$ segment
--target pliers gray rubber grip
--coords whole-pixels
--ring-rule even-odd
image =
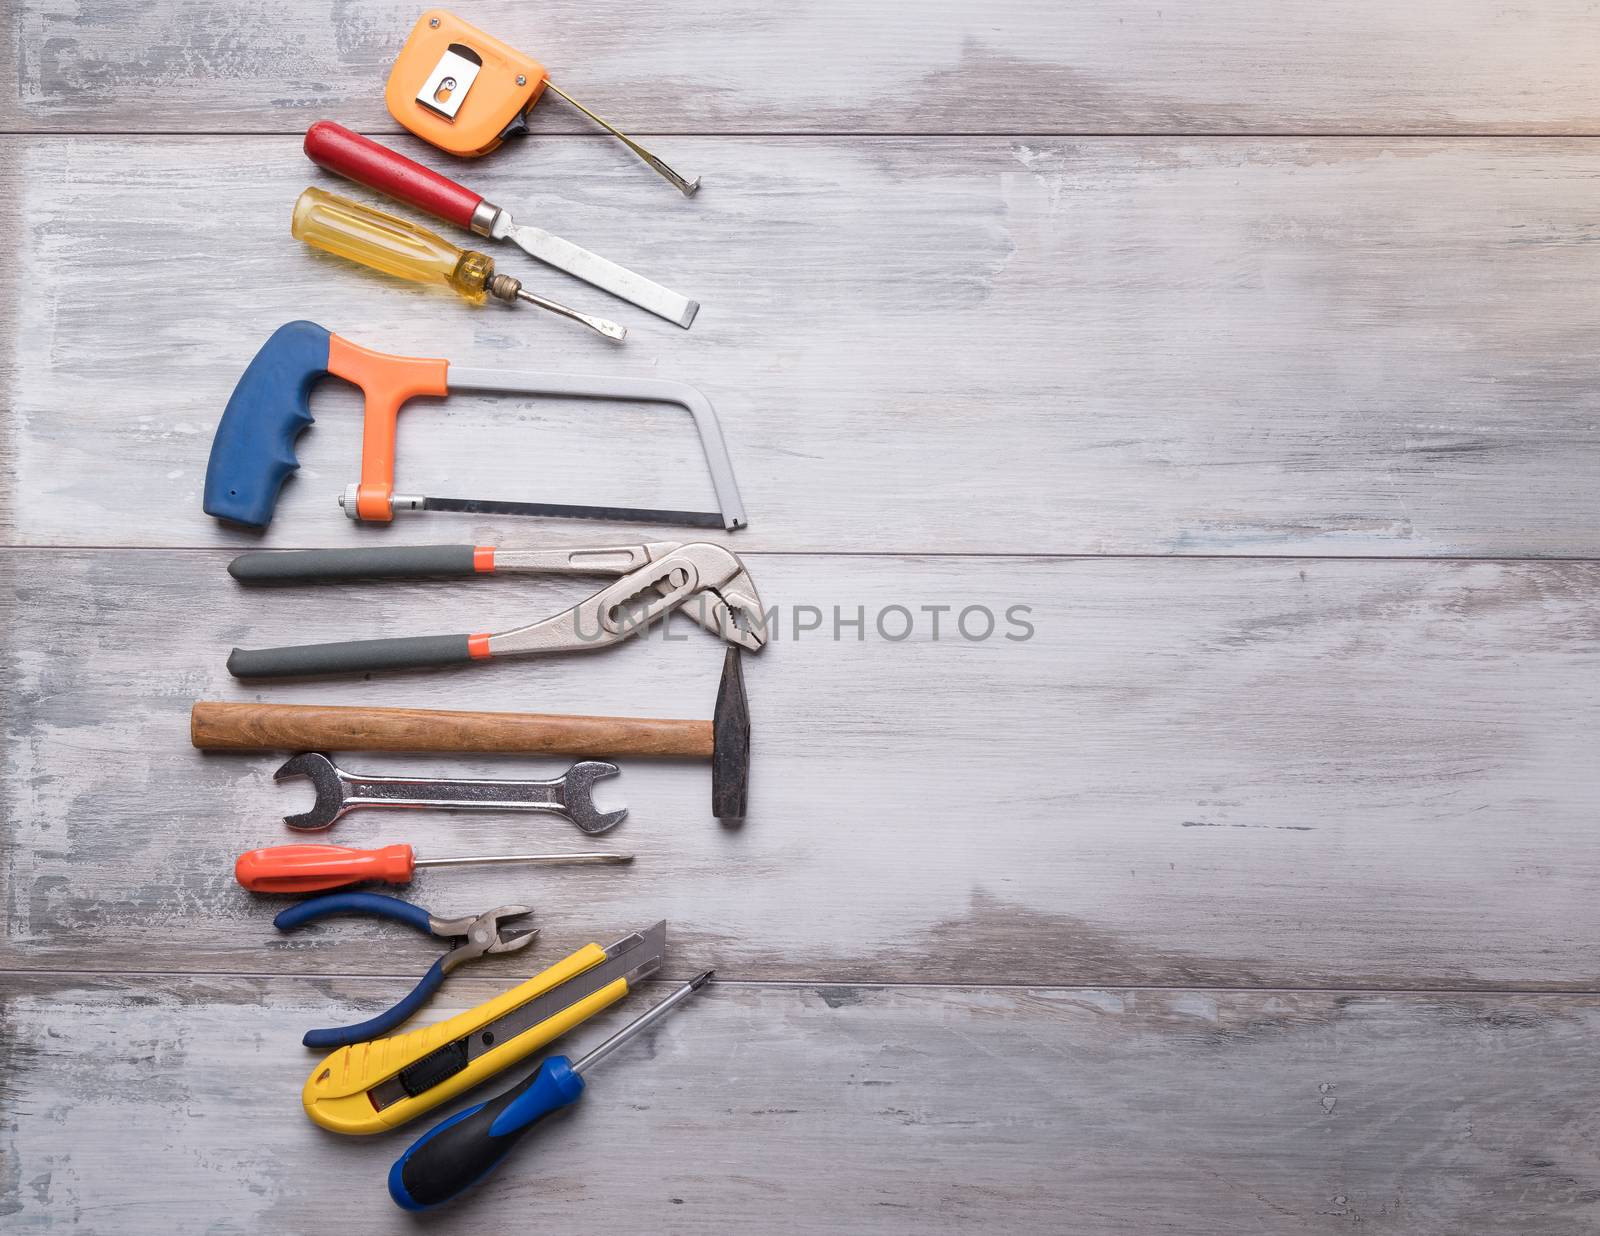
[[[473,545],[415,546],[370,549],[249,552],[235,559],[229,573],[246,585],[417,577],[462,577],[496,573],[598,574],[620,577],[579,604],[550,618],[502,632],[390,638],[232,651],[226,666],[238,678],[273,678],[466,664],[498,657],[594,650],[624,641],[678,608],[728,643],[756,652],[766,645],[765,614],[751,577],[737,555],[717,544],[661,542],[644,544],[551,550],[505,550]]]
[[[275,928],[286,933],[315,920],[339,914],[364,914],[396,920],[441,938],[459,938],[463,942],[438,958],[406,998],[369,1020],[349,1026],[309,1030],[302,1039],[305,1046],[322,1049],[337,1047],[377,1038],[405,1022],[439,989],[445,976],[462,963],[485,955],[513,952],[529,945],[539,933],[538,928],[507,938],[501,935],[502,922],[532,913],[531,907],[512,905],[499,907],[479,915],[445,919],[437,918],[421,907],[387,895],[362,892],[346,892],[308,899],[280,912],[273,920]]]

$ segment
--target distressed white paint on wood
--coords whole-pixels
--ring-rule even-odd
[[[20,544],[244,544],[198,511],[209,438],[239,371],[277,324],[308,316],[370,347],[474,363],[683,378],[704,388],[719,409],[752,520],[743,549],[969,552],[1595,555],[1600,549],[1593,341],[1600,333],[1600,249],[1592,238],[1597,142],[806,140],[775,142],[685,139],[692,164],[727,175],[691,207],[671,202],[629,167],[597,170],[590,146],[548,142],[529,161],[484,167],[480,185],[498,201],[544,205],[547,225],[702,297],[707,307],[687,334],[552,273],[538,287],[626,320],[634,334],[622,349],[535,310],[471,309],[445,294],[386,280],[300,246],[286,228],[293,196],[317,176],[293,139],[68,139],[6,141],[18,164],[10,193],[26,219],[6,318],[18,336],[4,394],[10,503],[3,535]],[[682,414],[573,403],[456,398],[403,414],[401,487],[446,494],[677,506],[710,503],[704,464]],[[276,544],[373,543],[332,505],[356,468],[359,407],[353,388],[327,382],[271,536]],[[393,536],[484,539],[493,529],[459,517],[425,516]],[[549,525],[507,520],[500,536],[550,536]],[[565,524],[554,535],[615,535]]]
[[[780,638],[746,666],[755,729],[750,821],[734,832],[711,820],[706,767],[631,761],[603,799],[634,812],[606,841],[640,855],[631,871],[426,871],[411,895],[443,914],[526,900],[540,908],[543,958],[664,916],[686,949],[712,953],[733,979],[1594,988],[1600,921],[1594,832],[1600,789],[1595,763],[1598,565],[1566,563],[911,559],[755,555],[749,565],[767,603],[784,607]],[[271,783],[281,754],[201,756],[187,748],[187,708],[195,697],[709,717],[722,653],[717,640],[681,619],[674,636],[590,654],[358,680],[239,685],[222,668],[229,646],[500,627],[555,611],[585,585],[514,581],[257,591],[234,585],[218,552],[7,553],[7,818],[15,822],[6,907],[12,967],[410,974],[438,950],[392,924],[349,924],[278,940],[268,924],[276,903],[254,900],[232,884],[231,861],[240,850],[297,839],[276,818],[305,808],[308,790]],[[364,812],[336,825],[329,839],[347,843],[412,842],[423,854],[496,853],[524,844],[581,846],[582,836],[559,820]],[[1033,640],[966,642],[945,625],[934,642],[924,605],[996,611],[1028,604]],[[792,638],[795,606],[868,615],[867,639]],[[529,763],[349,754],[350,767],[496,771]],[[886,643],[871,627],[894,604],[919,617],[913,639]]]
[[[540,1129],[484,1187],[428,1225],[449,1232],[527,1229],[596,1232],[969,1232],[1003,1223],[1008,1231],[1098,1233],[1378,1232],[1420,1236],[1487,1229],[1558,1234],[1593,1228],[1600,1185],[1593,1104],[1600,1003],[1592,996],[714,986],[592,1077],[589,1095],[563,1119]],[[372,980],[41,977],[13,981],[4,1016],[16,1053],[7,1077],[7,1231],[144,1231],[403,1232],[415,1227],[386,1200],[386,1167],[426,1125],[367,1140],[323,1135],[299,1111],[298,1090],[313,1059],[297,1042],[306,1025],[359,1014],[389,998]],[[561,1047],[578,1052],[663,989],[658,986],[571,1034]],[[456,976],[441,1014],[496,994],[493,984]],[[703,951],[675,958],[682,974],[708,958]]]
[[[1595,132],[1600,126],[1593,86],[1600,21],[1584,0],[1543,0],[1536,6],[1507,6],[1491,0],[1350,0],[1131,5],[1113,0],[947,0],[871,5],[835,0],[780,6],[740,0],[602,10],[578,0],[502,1],[460,7],[467,20],[548,63],[553,80],[603,114],[638,131],[791,132]],[[0,123],[10,129],[284,132],[329,115],[349,123],[397,128],[383,108],[382,90],[395,54],[424,6],[393,0],[292,8],[262,0],[202,3],[191,0],[14,0],[0,85]],[[585,131],[586,123],[554,98],[535,111],[536,132]]]
[[[0,276],[0,540],[13,545],[246,545],[197,511],[208,434],[239,368],[273,325],[310,315],[368,345],[498,363],[686,377],[718,401],[754,520],[746,550],[1139,554],[1596,555],[1594,141],[1054,140],[1043,133],[1595,133],[1595,13],[1581,0],[1173,6],[1025,2],[598,10],[566,1],[472,4],[466,16],[547,58],[559,83],[643,133],[1013,134],[964,140],[666,138],[653,143],[708,184],[685,205],[606,140],[553,100],[535,115],[535,140],[448,170],[542,223],[706,300],[687,336],[518,257],[498,255],[541,288],[634,328],[621,353],[531,312],[477,314],[304,253],[286,236],[289,201],[314,176],[292,137],[148,139],[129,132],[296,134],[318,116],[391,133],[378,88],[414,10],[383,0],[329,7],[25,0],[0,25],[0,130],[106,135],[0,139],[0,209],[26,223]],[[640,853],[631,872],[429,873],[410,895],[446,913],[528,897],[546,928],[539,951],[455,975],[437,1014],[480,1000],[576,945],[668,916],[675,974],[716,962],[727,976],[840,980],[840,985],[716,988],[596,1080],[596,1095],[511,1172],[436,1227],[631,1231],[1332,1232],[1575,1231],[1595,1226],[1593,996],[1194,990],[1210,984],[1595,988],[1594,564],[916,559],[754,555],[767,600],[790,605],[1034,604],[1032,643],[782,641],[748,666],[757,729],[751,823],[730,833],[709,820],[704,767],[634,763],[604,793],[634,813],[608,842]],[[243,689],[222,675],[225,647],[393,621],[424,631],[545,613],[579,589],[545,584],[239,595],[213,553],[3,552],[5,994],[0,1213],[7,1231],[408,1230],[380,1192],[398,1141],[338,1142],[299,1118],[302,1029],[386,1006],[438,951],[397,926],[350,922],[281,941],[227,871],[238,849],[292,838],[274,820],[306,795],[270,782],[275,756],[199,758],[184,743],[195,695],[678,714],[709,712],[718,652],[701,632],[599,656],[469,673]],[[697,506],[710,494],[684,426],[641,411],[469,403],[408,411],[401,476],[434,491]],[[328,387],[270,544],[374,543],[331,512],[355,459],[356,401]],[[552,821],[365,814],[327,838],[459,853],[583,841]],[[387,540],[609,538],[615,529],[431,519]],[[1176,989],[865,989],[841,983],[935,980],[1174,985]],[[445,758],[349,756],[352,767],[452,767]],[[504,774],[531,763],[484,759],[454,769]],[[566,1045],[579,1048],[621,1022],[620,1009]],[[597,1177],[596,1147],[631,1165]]]

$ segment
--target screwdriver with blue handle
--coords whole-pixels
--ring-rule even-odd
[[[658,1020],[708,982],[715,971],[706,970],[574,1063],[561,1055],[545,1058],[529,1078],[497,1097],[452,1116],[424,1134],[392,1165],[388,1180],[389,1193],[398,1206],[413,1211],[425,1210],[452,1200],[488,1175],[526,1132],[547,1115],[573,1104],[585,1090],[584,1073]]]

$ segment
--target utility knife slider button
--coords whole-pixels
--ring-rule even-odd
[[[417,1097],[466,1068],[468,1063],[467,1042],[463,1039],[446,1045],[398,1073],[398,1080],[408,1096]]]

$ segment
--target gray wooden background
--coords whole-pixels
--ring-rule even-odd
[[[303,1030],[391,1003],[437,951],[402,927],[354,922],[284,940],[230,875],[237,851],[279,841],[306,793],[272,784],[275,756],[199,756],[186,743],[187,706],[203,697],[709,716],[720,649],[693,628],[588,658],[246,689],[223,671],[230,645],[510,624],[581,596],[582,583],[495,581],[246,594],[222,570],[241,547],[442,541],[606,542],[619,528],[428,516],[377,534],[348,526],[331,502],[355,471],[359,406],[351,389],[324,385],[278,518],[263,541],[217,527],[198,507],[209,436],[239,370],[276,325],[304,316],[377,349],[484,364],[670,376],[699,384],[719,407],[753,522],[737,539],[768,603],[822,611],[823,630],[781,637],[746,668],[756,728],[751,819],[735,832],[709,819],[703,767],[631,763],[606,795],[633,812],[614,839],[640,856],[628,873],[426,872],[412,898],[446,915],[531,898],[545,929],[538,951],[459,972],[431,1013],[468,1007],[582,943],[669,918],[672,978],[715,964],[722,982],[596,1078],[585,1104],[431,1230],[631,1232],[1572,1232],[1600,1227],[1600,767],[1594,757],[1599,642],[1600,16],[1588,0],[1136,4],[1098,0],[463,4],[462,15],[549,63],[554,80],[706,180],[687,204],[554,99],[536,111],[533,136],[485,160],[447,165],[384,114],[380,86],[417,9],[391,0],[5,0],[0,77],[0,192],[14,257],[0,266],[5,882],[0,1228],[118,1233],[411,1231],[381,1181],[408,1136],[342,1141],[302,1118]],[[533,311],[479,310],[309,253],[288,236],[289,204],[307,183],[341,189],[300,155],[303,128],[322,116],[385,138],[543,224],[704,300],[687,334],[506,251],[504,268],[633,330],[620,350]],[[403,414],[403,489],[683,506],[710,498],[686,425],[640,408],[454,397]],[[330,839],[464,853],[579,841],[557,821],[362,814]],[[1031,607],[1032,640],[878,637],[874,614],[933,606]],[[348,757],[352,767],[557,770],[562,762]],[[659,986],[570,1036],[578,1051],[665,989]]]

